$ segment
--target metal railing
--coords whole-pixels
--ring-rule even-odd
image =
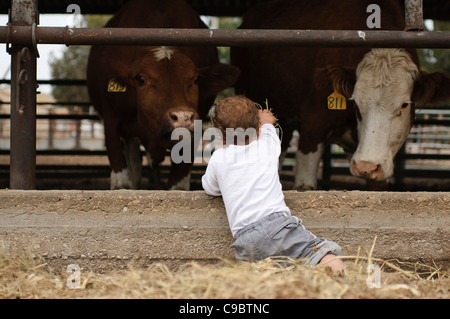
[[[64,157],[88,157],[99,156],[104,158],[103,165],[93,161],[81,161],[85,164],[66,162],[62,164],[43,164],[37,165],[37,176],[41,179],[58,179],[65,180],[71,185],[70,179],[80,178],[91,179],[95,184],[95,179],[109,177],[109,171],[104,144],[103,126],[99,117],[95,114],[90,113],[54,114],[37,114],[37,145],[36,156],[49,158]],[[405,179],[423,177],[441,179],[450,179],[450,113],[450,106],[435,110],[425,109],[421,110],[403,148],[396,157],[396,173],[392,187],[400,191],[405,186]],[[333,176],[350,176],[347,156],[341,148],[334,146],[330,146],[323,157],[321,185],[329,185]],[[9,148],[5,146],[4,140],[9,138],[9,114],[0,114],[0,155],[6,156],[10,155]],[[295,168],[295,149],[291,148],[281,174],[283,181],[289,183],[293,182],[293,172]],[[205,168],[205,165],[197,165],[194,170],[193,182],[200,185],[199,179]],[[82,104],[78,103],[41,102],[37,105],[49,105],[53,107],[59,105],[65,110],[67,106]],[[4,181],[9,173],[9,165],[3,164],[0,168],[0,180]],[[162,171],[163,177],[168,175],[169,166],[163,164]],[[91,128],[94,124],[98,125],[95,136],[93,136]],[[64,85],[64,80],[58,80],[57,83]],[[143,172],[147,174],[149,169],[145,167]],[[346,187],[345,182],[341,187]],[[421,190],[426,190],[425,185]]]

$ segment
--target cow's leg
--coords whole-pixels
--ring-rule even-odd
[[[154,187],[160,188],[161,184],[160,173],[159,164],[153,165],[153,160],[151,156],[150,152],[147,151],[146,154],[150,171],[149,175],[150,183],[150,184],[156,186]]]
[[[131,182],[131,178],[129,174],[129,172],[127,168],[125,168],[121,170],[117,172],[116,173],[113,169],[111,172],[110,179],[110,186],[111,190],[118,189],[133,189],[133,186]]]
[[[115,170],[113,169],[111,173],[111,189],[136,189],[140,180],[142,167],[142,160],[140,154],[140,150],[139,148],[140,144],[139,139],[133,138],[129,140],[125,140],[121,139],[122,156],[125,161],[125,166],[122,165],[122,169]]]
[[[192,164],[190,163],[184,163],[174,164],[172,161],[169,178],[168,184],[169,190],[190,190],[190,180]]]
[[[389,190],[389,180],[378,181],[369,179],[369,180],[366,181],[367,189],[369,191],[385,191]]]
[[[132,189],[136,189],[140,181],[142,172],[142,159],[140,151],[140,146],[141,144],[139,138],[132,138],[128,140],[123,140],[123,146],[124,144],[123,150],[127,165],[128,176],[129,180],[128,184],[130,184]]]
[[[184,160],[179,163],[175,164],[171,158],[171,166],[170,173],[168,181],[168,186],[169,190],[190,190],[190,182],[191,170],[194,160],[195,153],[194,150],[196,143],[191,143],[190,149],[183,149],[183,153],[184,152],[188,151],[190,160],[185,162]]]
[[[129,175],[127,168],[126,160],[124,154],[122,141],[120,136],[118,133],[118,124],[115,120],[108,117],[109,118],[104,118],[105,140],[106,147],[108,159],[111,167],[110,182],[110,189],[114,189],[129,188],[131,187]]]
[[[125,150],[126,148],[123,141],[118,132],[118,122],[112,118],[106,117],[104,118],[105,140],[108,158],[111,167],[110,184],[110,189],[131,189],[137,187],[133,183],[133,179],[127,164],[128,160],[125,155]]]
[[[319,165],[325,148],[321,142],[318,146],[316,151],[305,154],[299,149],[296,154],[295,179],[294,188],[300,191],[305,190],[313,190],[317,189],[317,177]]]

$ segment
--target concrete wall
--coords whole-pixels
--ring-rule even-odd
[[[177,191],[30,191],[5,190],[0,192],[0,246],[7,250],[28,249],[34,253],[43,256],[49,265],[64,272],[68,264],[77,264],[85,271],[100,271],[125,268],[130,264],[144,267],[155,261],[164,262],[171,266],[176,266],[186,261],[211,262],[222,258],[233,259],[235,254],[230,246],[233,241],[229,228],[222,199],[209,197],[202,191],[185,192]],[[356,255],[359,245],[368,252],[376,235],[377,240],[373,256],[384,259],[394,258],[429,263],[431,258],[438,264],[448,265],[450,261],[450,193],[395,193],[350,191],[304,192],[286,191],[285,199],[293,214],[301,218],[307,228],[317,235],[336,241],[342,246],[345,255]]]

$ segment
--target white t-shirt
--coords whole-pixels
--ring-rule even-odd
[[[281,150],[280,141],[275,128],[272,124],[264,124],[261,128],[259,138],[246,145],[232,145],[216,150],[211,157],[202,180],[202,185],[207,194],[214,196],[222,196],[224,202],[231,231],[234,236],[242,228],[274,212],[285,212],[291,214],[285,203],[278,172],[279,157]]]

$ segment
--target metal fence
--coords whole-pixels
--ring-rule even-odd
[[[74,103],[38,102],[39,111],[36,117],[36,158],[46,158],[36,163],[37,176],[48,181],[64,181],[64,187],[73,187],[78,184],[75,180],[91,179],[90,187],[97,188],[98,179],[108,179],[109,169],[104,141],[103,123],[90,106],[90,113],[73,112],[69,113],[66,107],[76,105],[83,105],[85,109],[90,103]],[[437,182],[428,185],[417,180],[424,177],[427,181],[431,179],[450,180],[450,110],[450,105],[439,109],[423,109],[418,112],[416,122],[412,128],[404,146],[397,156],[396,174],[391,187],[397,190],[403,190],[414,187],[423,190],[450,190],[449,185]],[[322,161],[319,185],[323,188],[339,188],[364,187],[341,180],[350,176],[347,154],[335,144],[328,148]],[[8,187],[5,183],[9,174],[9,163],[5,159],[10,153],[10,119],[9,112],[0,113],[0,187]],[[296,140],[299,134],[295,134],[281,173],[282,181],[288,188],[293,184],[295,165]],[[193,189],[201,189],[200,178],[206,168],[204,164],[193,167]],[[168,175],[169,165],[169,159],[161,169],[163,178]],[[41,182],[42,187],[62,187],[61,183],[51,182],[46,185]],[[415,179],[420,186],[412,186],[408,179]],[[4,105],[9,108],[11,104],[3,102],[0,106]],[[51,83],[63,83],[59,80]],[[144,167],[146,174],[149,169]],[[336,178],[341,181],[333,182]],[[79,85],[84,85],[81,80]]]

